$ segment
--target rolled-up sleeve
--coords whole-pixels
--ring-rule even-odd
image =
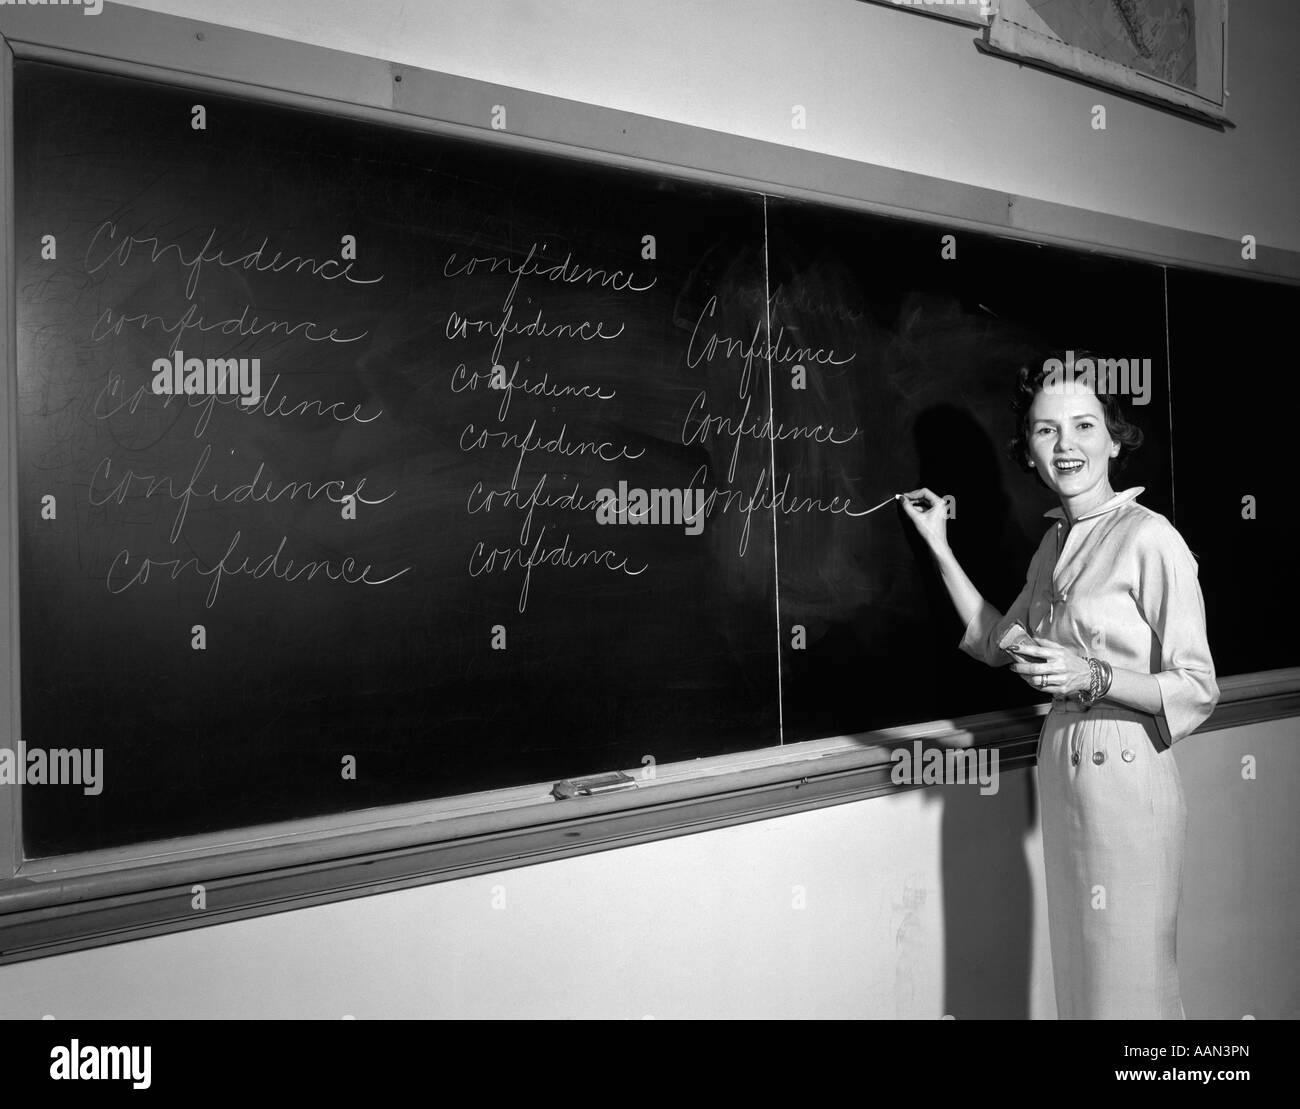
[[[1171,525],[1143,529],[1139,536],[1137,602],[1158,641],[1159,671],[1152,670],[1161,690],[1162,712],[1155,718],[1162,738],[1168,746],[1191,734],[1211,716],[1220,696],[1207,638],[1204,603],[1198,580],[1197,563],[1184,541]]]
[[[1042,551],[1041,547],[1031,560],[1024,587],[1004,615],[986,601],[982,608],[968,624],[958,645],[959,649],[974,658],[994,667],[1008,665],[1012,660],[997,644],[1007,629],[1017,621],[1028,627],[1030,606],[1037,581],[1037,570]]]

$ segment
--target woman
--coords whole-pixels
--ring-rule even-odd
[[[928,544],[965,630],[959,648],[992,666],[1007,664],[1030,685],[1053,698],[1041,732],[1037,761],[1051,946],[1059,1018],[1183,1019],[1175,957],[1186,813],[1178,769],[1170,747],[1206,721],[1219,698],[1195,560],[1170,521],[1136,502],[1142,486],[1114,492],[1110,475],[1141,442],[1141,432],[1125,420],[1119,397],[1039,368],[1020,370],[1014,409],[1020,424],[1011,448],[1018,462],[1060,497],[1060,507],[1045,514],[1054,519],[1029,565],[1025,586],[1004,616],[983,599],[948,547],[942,499],[926,488],[904,494],[903,506]]]

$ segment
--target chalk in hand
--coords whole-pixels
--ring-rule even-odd
[[[905,500],[905,494],[901,493],[895,493],[878,504],[872,507],[859,512],[848,511],[848,515],[858,517],[865,516],[877,511],[886,506],[897,501]]]

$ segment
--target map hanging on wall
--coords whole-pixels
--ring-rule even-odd
[[[996,12],[985,34],[984,47],[987,51],[1083,77],[1092,82],[1175,107],[1190,114],[1222,123],[1227,122],[1225,101],[1226,29],[1226,0],[999,0]]]

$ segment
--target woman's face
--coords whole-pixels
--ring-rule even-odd
[[[1029,454],[1045,484],[1062,498],[1072,501],[1103,501],[1112,495],[1109,480],[1109,461],[1119,453],[1119,445],[1111,438],[1105,423],[1103,405],[1087,386],[1066,384],[1049,392],[1040,390],[1033,400],[1028,414]]]

